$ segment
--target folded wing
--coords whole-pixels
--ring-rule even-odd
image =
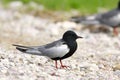
[[[62,40],[58,40],[58,41],[53,42],[49,44],[41,46],[33,46],[29,47],[27,46],[15,45],[15,44],[12,46],[16,46],[16,49],[22,52],[35,55],[46,56],[50,58],[54,58],[59,57],[59,58],[64,56],[65,55],[69,52],[69,48],[68,48],[67,44],[64,44],[66,43]]]

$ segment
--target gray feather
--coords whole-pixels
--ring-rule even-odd
[[[65,54],[69,52],[69,48],[68,47],[63,40],[57,40],[59,41],[52,42],[52,43],[41,46],[30,46],[32,47],[17,45],[12,45],[17,47],[15,48],[18,49],[18,50],[23,52],[26,53],[35,55],[46,56],[50,58],[61,57],[65,55]]]
[[[102,13],[90,16],[84,17],[80,17],[77,18],[75,17],[71,19],[74,23],[75,22],[85,24],[89,24],[87,25],[92,24],[100,24],[109,26],[114,27],[119,26],[120,24],[120,9],[119,8],[115,8],[117,9],[114,9],[105,13]]]

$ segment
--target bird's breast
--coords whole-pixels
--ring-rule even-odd
[[[64,59],[73,55],[77,48],[77,44],[74,40],[74,42],[69,42],[68,45],[69,49],[70,49],[68,53],[61,58],[62,59]]]

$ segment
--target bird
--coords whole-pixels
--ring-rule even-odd
[[[117,35],[119,34],[117,30],[117,26],[118,28],[120,25],[120,2],[119,0],[117,8],[115,8],[107,12],[103,13],[101,13],[89,16],[77,17],[73,17],[69,20],[77,23],[88,24],[99,24],[102,25],[100,24],[104,25],[109,26],[113,28],[113,31],[114,35],[118,36]]]
[[[55,61],[55,67],[58,68],[58,64],[57,61],[59,60],[61,65],[60,68],[66,68],[68,67],[62,64],[62,60],[67,58],[73,55],[74,53],[77,49],[77,44],[76,40],[80,38],[84,38],[82,37],[77,35],[74,31],[70,30],[69,30],[67,31],[63,34],[63,35],[61,39],[55,41],[44,45],[38,46],[25,46],[13,44],[13,46],[16,46],[16,49],[24,53],[32,54],[33,55],[46,56],[51,59]]]

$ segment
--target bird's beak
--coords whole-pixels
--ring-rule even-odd
[[[80,36],[79,36],[76,38],[84,38]]]

